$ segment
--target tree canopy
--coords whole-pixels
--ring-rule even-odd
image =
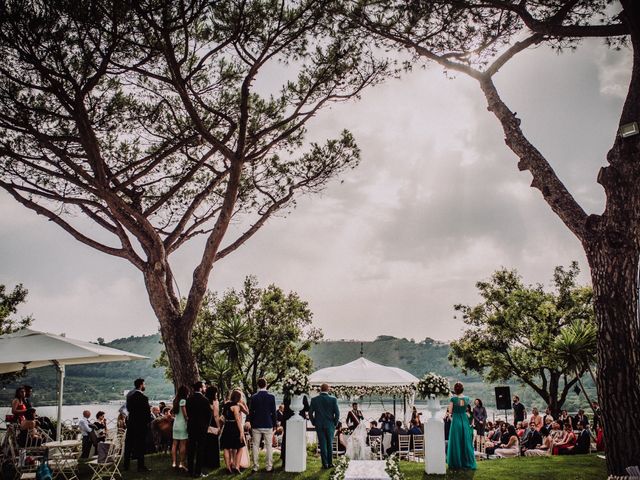
[[[174,374],[189,384],[198,373],[189,348],[191,331],[214,264],[241,246],[276,213],[294,205],[296,195],[320,191],[330,179],[359,163],[359,151],[350,132],[336,132],[336,137],[316,144],[305,138],[307,123],[325,107],[358,96],[362,90],[383,78],[387,62],[374,59],[364,38],[342,38],[333,0],[254,0],[190,1],[147,0],[136,2],[101,0],[74,2],[29,2],[6,0],[0,7],[0,185],[18,202],[61,227],[79,242],[112,256],[123,258],[140,270],[167,347]],[[179,248],[200,235],[206,238],[189,286],[186,304],[181,306],[170,258]],[[232,237],[226,233],[232,218],[245,228]]]
[[[460,339],[452,342],[450,357],[454,364],[466,371],[473,371],[483,375],[488,382],[506,381],[515,378],[532,388],[554,412],[558,413],[571,389],[588,368],[587,364],[596,362],[594,348],[583,353],[591,355],[587,363],[567,364],[557,340],[581,323],[594,328],[593,296],[591,287],[577,285],[578,265],[574,261],[569,268],[556,267],[553,277],[553,291],[546,291],[542,285],[525,285],[515,270],[502,269],[495,272],[488,281],[481,281],[476,284],[483,301],[475,306],[455,305],[468,328]]]
[[[256,277],[250,276],[245,279],[242,290],[231,289],[220,295],[210,292],[206,297],[193,330],[193,349],[202,377],[216,385],[222,394],[239,385],[248,395],[257,391],[257,380],[263,376],[272,388],[277,389],[288,372],[295,367],[306,374],[311,372],[311,359],[308,354],[313,344],[322,338],[322,332],[312,325],[312,313],[307,303],[294,292],[286,293],[279,287],[272,285],[263,288],[259,287]],[[166,365],[166,360],[161,356],[160,363]]]

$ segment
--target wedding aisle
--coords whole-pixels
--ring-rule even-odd
[[[386,480],[391,479],[385,470],[386,462],[381,460],[350,460],[347,470],[345,474],[344,480]]]

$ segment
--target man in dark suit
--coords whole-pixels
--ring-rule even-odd
[[[126,408],[128,412],[124,454],[124,462],[123,469],[128,471],[131,457],[137,459],[137,470],[141,472],[148,472],[149,470],[144,463],[144,457],[146,446],[146,439],[150,430],[151,412],[148,398],[144,393],[145,387],[144,379],[139,378],[134,381],[135,389],[129,392],[126,399]]]
[[[267,381],[263,378],[259,378],[257,382],[259,391],[251,397],[249,407],[249,415],[248,419],[251,425],[252,437],[253,471],[258,471],[259,465],[259,453],[261,440],[264,439],[266,451],[266,471],[269,472],[273,470],[273,435],[277,421],[275,397],[267,391]]]
[[[309,412],[309,417],[316,430],[321,456],[322,467],[326,469],[333,467],[332,460],[332,444],[336,426],[339,422],[339,418],[340,414],[338,406],[337,399],[329,394],[329,385],[325,383],[321,385],[321,391],[319,395],[311,400]]]
[[[390,449],[389,447],[386,452],[388,456],[399,450],[399,435],[406,435],[408,432],[403,427],[402,421],[396,421],[396,426],[392,434]]]
[[[206,453],[206,436],[212,413],[212,410],[209,402],[204,395],[204,384],[201,380],[193,384],[193,394],[187,398],[186,404],[187,416],[188,450],[188,454],[187,465],[189,474],[193,477],[199,477],[204,476],[202,473],[202,467]]]
[[[587,417],[584,413],[584,409],[580,409],[576,415],[572,418],[572,426],[574,430],[578,430],[581,429],[583,424],[585,420],[588,422],[588,418]]]

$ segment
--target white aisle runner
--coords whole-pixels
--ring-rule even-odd
[[[385,461],[365,460],[350,460],[345,476],[345,480],[389,480],[390,478],[385,469],[386,463]]]

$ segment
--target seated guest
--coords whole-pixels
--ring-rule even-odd
[[[567,421],[571,422],[572,420],[571,416],[568,414],[567,410],[562,410],[560,416],[558,417],[558,421],[563,428],[564,428],[564,426]]]
[[[410,428],[408,432],[410,435],[422,435],[423,433],[418,424],[418,419],[413,419],[415,420],[411,420],[410,427]]]
[[[493,455],[496,449],[500,447],[500,445],[507,444],[509,440],[509,433],[507,428],[507,424],[503,422],[499,422],[499,428],[496,428],[494,433],[485,443],[485,453],[488,455]]]
[[[552,427],[552,425],[554,421],[551,416],[545,416],[544,419],[544,425],[540,430],[540,432],[542,436],[546,436],[550,434]]]
[[[153,406],[151,409],[151,413],[152,419],[155,419],[160,417],[161,415],[161,411],[159,407],[157,406]]]
[[[381,416],[379,420],[380,426],[381,424],[381,429],[386,433],[392,433],[394,428],[394,422],[395,420],[393,415],[389,412],[384,412]]]
[[[502,443],[495,449],[494,453],[496,456],[504,458],[509,457],[516,457],[520,454],[519,439],[515,427],[510,424],[507,430],[509,437],[507,443]]]
[[[529,420],[529,423],[533,422],[535,425],[536,430],[539,431],[544,425],[543,419],[538,410],[535,406],[532,410],[532,414]]]
[[[522,438],[526,430],[526,428],[523,423],[524,422],[517,422],[516,427],[516,432],[519,438]]]
[[[374,420],[370,422],[370,428],[368,432],[368,437],[371,436],[381,436],[383,435],[383,431],[379,428],[377,422]],[[369,438],[367,438],[367,444],[369,444]]]
[[[535,422],[530,422],[529,427],[526,432],[523,436],[521,442],[522,451],[525,452],[530,449],[535,449],[542,444],[542,436],[536,428]]]
[[[574,447],[569,447],[560,453],[579,454],[586,454],[590,453],[591,435],[589,428],[589,421],[585,418],[582,422],[582,430],[579,435]]]
[[[388,456],[395,452],[399,451],[399,435],[406,435],[407,431],[404,429],[401,421],[396,421],[396,426],[392,434],[390,447],[389,447],[386,452]]]
[[[91,448],[96,442],[97,438],[94,429],[93,424],[89,420],[91,412],[86,409],[83,413],[83,417],[79,420],[78,425],[79,430],[82,434],[82,449],[81,458],[88,458]]]
[[[525,456],[547,456],[551,455],[552,450],[553,446],[553,439],[551,435],[547,435],[543,440],[542,444],[533,449],[528,449],[524,452]]]
[[[578,430],[581,429],[583,424],[585,420],[586,420],[588,424],[588,419],[587,417],[584,413],[584,409],[579,409],[577,414],[572,418],[572,426],[574,430]]]
[[[568,450],[575,445],[576,441],[576,437],[573,430],[571,423],[567,423],[565,426],[565,434],[562,440],[554,444],[553,451],[553,455],[567,454],[566,450]]]
[[[105,441],[107,434],[107,425],[105,416],[105,412],[99,410],[96,414],[96,420],[93,424],[93,428],[97,437],[97,441]]]
[[[38,446],[42,443],[42,439],[39,435],[36,428],[37,424],[35,412],[37,411],[33,408],[30,408],[25,411],[19,426],[20,431],[17,437],[17,442],[19,446],[24,448],[28,444],[32,446]]]

